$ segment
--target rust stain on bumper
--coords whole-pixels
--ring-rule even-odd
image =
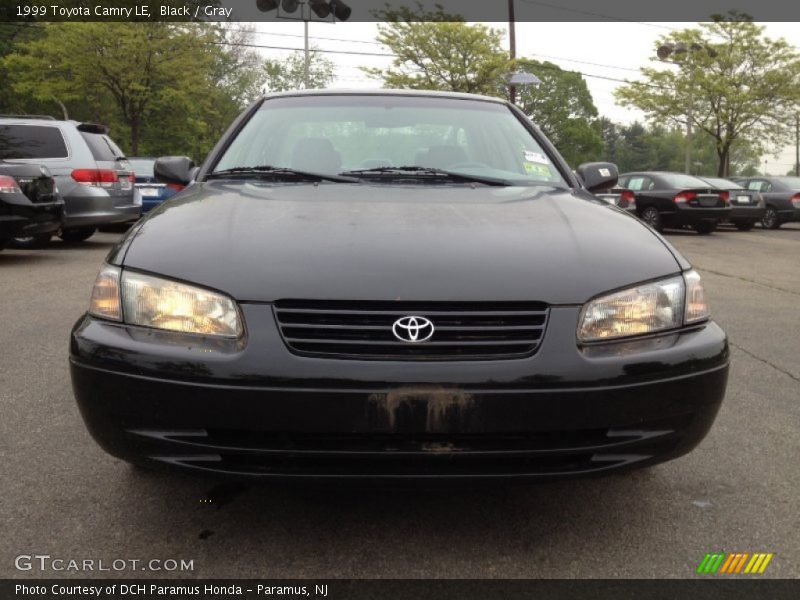
[[[475,401],[472,394],[455,389],[438,386],[404,386],[385,392],[371,394],[367,402],[370,424],[381,430],[396,431],[446,432],[469,430],[474,417]]]

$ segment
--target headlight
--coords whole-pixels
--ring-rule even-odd
[[[698,274],[693,270],[682,275],[655,282],[642,284],[622,291],[613,293],[590,301],[583,310],[578,333],[579,342],[588,342],[620,338],[657,332],[677,328],[685,324],[697,323],[710,317],[702,283]]]
[[[225,295],[158,277],[127,271],[120,272],[119,268],[107,265],[102,268],[95,283],[89,313],[96,316],[125,322],[129,324],[187,333],[227,337],[238,337],[244,332],[235,301]]]

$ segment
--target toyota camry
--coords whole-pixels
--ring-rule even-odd
[[[729,359],[726,335],[711,319],[701,278],[686,260],[650,226],[591,195],[617,184],[615,165],[589,162],[572,171],[536,126],[515,106],[499,99],[463,94],[381,90],[374,92],[309,91],[267,95],[242,113],[198,169],[187,157],[163,157],[155,163],[160,182],[188,187],[149,213],[112,250],[99,271],[87,310],[71,332],[70,363],[74,394],[91,435],[110,454],[142,466],[179,468],[200,473],[255,478],[552,478],[609,473],[653,464],[686,454],[706,436],[724,397]]]

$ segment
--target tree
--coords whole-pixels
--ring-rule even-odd
[[[263,68],[265,75],[265,85],[267,90],[271,92],[280,92],[306,88],[305,81],[305,55],[302,50],[289,55],[288,59],[282,60],[269,59],[264,62]],[[335,78],[335,63],[324,57],[317,49],[312,49],[309,53],[308,89],[319,89],[329,87]]]
[[[603,117],[600,121],[603,134],[604,149],[602,155],[603,159],[617,164],[621,172],[655,170],[682,171],[684,164],[685,134],[679,126],[668,127],[653,125],[648,128],[637,122],[627,125],[616,124]],[[712,137],[702,133],[693,137],[693,156],[692,173],[699,175],[709,175],[716,172],[717,165],[716,144]],[[731,174],[739,174],[744,176],[757,170],[759,163],[759,150],[741,141],[732,147],[730,156]]]
[[[452,91],[503,96],[505,92],[504,76],[511,71],[511,62],[502,47],[503,32],[480,24],[471,25],[464,23],[462,18],[439,11],[420,14],[421,5],[417,11],[406,7],[395,11],[384,11],[380,17],[385,23],[378,26],[377,41],[389,47],[396,56],[389,69],[371,68],[362,68],[367,74],[383,80],[384,87]]]
[[[256,86],[244,79],[252,69],[242,68],[244,53],[229,50],[226,44],[227,32],[218,25],[152,22],[98,23],[47,23],[40,37],[18,44],[15,52],[5,57],[2,64],[7,69],[13,90],[41,101],[51,101],[55,98],[67,105],[72,118],[101,121],[111,125],[115,136],[131,155],[143,154],[170,148],[185,153],[190,149],[197,157],[207,151]]]
[[[738,141],[744,141],[747,145],[763,148],[766,139],[771,145],[786,139],[791,112],[796,111],[800,95],[800,55],[784,40],[772,40],[763,36],[763,27],[758,26],[742,15],[734,14],[728,19],[717,16],[714,22],[700,24],[700,29],[685,29],[660,38],[655,47],[669,43],[710,50],[676,54],[677,70],[642,67],[643,80],[628,83],[617,91],[617,97],[621,104],[641,109],[653,121],[686,125],[690,97],[692,101],[692,124],[696,130],[711,136],[715,143],[718,175],[725,176],[731,167],[731,150]]]
[[[518,87],[517,103],[558,149],[568,163],[575,166],[583,162],[595,160],[603,149],[603,141],[601,135],[601,126],[597,119],[598,112],[584,80],[579,73],[563,70],[553,63],[520,58],[514,67],[518,70],[533,73],[541,80],[541,84]]]

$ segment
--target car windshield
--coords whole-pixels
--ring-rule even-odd
[[[154,165],[154,160],[150,159],[142,159],[132,158],[128,159],[132,169],[136,174],[138,176],[149,177],[153,177],[154,173],[153,169]]]
[[[730,180],[725,179],[721,178],[716,178],[704,177],[703,180],[712,186],[716,188],[725,190],[744,189],[741,185]]]
[[[401,167],[426,167],[479,178],[494,179],[520,185],[568,185],[548,155],[526,128],[504,104],[485,101],[447,98],[365,94],[361,95],[325,95],[276,98],[265,101],[237,136],[214,168],[214,172],[266,166],[330,175],[350,172],[357,177],[382,178],[396,182],[406,177],[419,180],[436,174],[419,170],[395,171]]]
[[[677,189],[694,188],[708,188],[709,184],[715,187],[713,183],[698,178],[690,175],[675,173],[663,173],[659,175],[668,185]]]

